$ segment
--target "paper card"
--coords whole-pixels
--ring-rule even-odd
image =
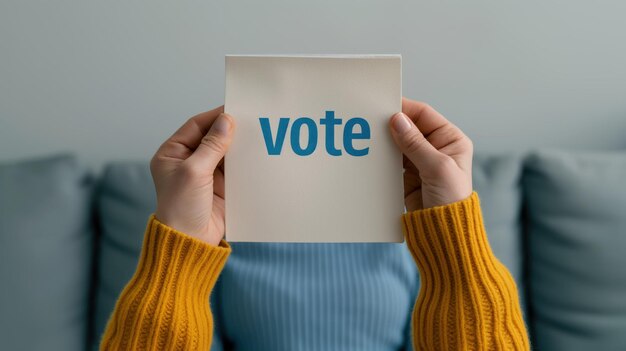
[[[401,109],[401,55],[342,55],[338,56],[226,56],[225,111],[235,118],[237,125],[233,141],[225,157],[226,207],[226,240],[254,242],[402,242],[401,215],[403,211],[403,179],[402,156],[393,143],[388,126],[389,118]]]

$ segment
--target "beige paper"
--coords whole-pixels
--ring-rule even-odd
[[[372,55],[358,56],[343,55],[339,56],[226,56],[225,111],[235,117],[237,125],[233,142],[225,158],[226,194],[226,241],[277,242],[402,242],[401,216],[403,208],[402,156],[393,143],[388,126],[389,118],[401,109],[401,57],[397,55]],[[317,131],[317,146],[310,155],[300,157],[292,147],[291,134],[295,122],[300,116],[314,120]],[[353,139],[352,145],[355,150],[367,150],[367,156],[351,156],[344,147],[344,130],[348,120],[359,116],[367,121],[371,134],[369,139]],[[290,117],[280,155],[270,155],[259,120],[264,117],[269,123],[272,141],[276,141],[280,117]],[[327,111],[334,111],[335,119],[341,119],[341,125],[334,125],[334,143],[330,151],[341,150],[341,156],[333,156],[326,148],[326,126],[320,123]],[[300,123],[299,148],[306,149],[309,144],[309,124]],[[357,134],[363,132],[362,124],[350,129]]]

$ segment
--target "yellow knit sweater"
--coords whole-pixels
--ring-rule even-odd
[[[404,232],[408,247],[419,269],[421,277],[421,288],[412,312],[413,344],[415,350],[529,350],[530,346],[520,309],[517,288],[509,272],[492,253],[486,237],[478,195],[474,192],[469,198],[449,205],[410,212],[402,216]],[[208,299],[212,289],[231,251],[227,242],[222,240],[219,246],[212,246],[166,226],[152,216],[147,227],[140,260],[136,272],[121,294],[110,319],[100,345],[102,350],[209,350],[212,341],[213,321]]]

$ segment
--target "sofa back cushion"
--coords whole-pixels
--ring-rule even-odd
[[[626,153],[582,154],[555,152],[540,152],[529,157],[526,163],[523,179],[528,217],[530,308],[535,348],[539,350],[624,350],[626,344]]]
[[[92,234],[90,210],[91,188],[91,178],[72,156],[58,156],[45,159],[0,165],[0,350],[55,350],[64,351],[83,350],[87,344],[87,328],[89,320],[89,294],[92,256]]]

